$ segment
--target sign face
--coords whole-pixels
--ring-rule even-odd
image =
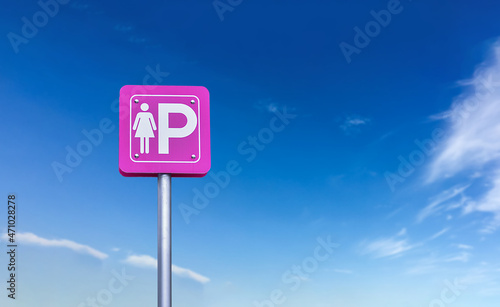
[[[205,87],[197,86],[142,86],[126,85],[120,89],[119,112],[120,116],[119,125],[119,169],[123,176],[141,177],[156,176],[161,173],[167,173],[173,176],[188,177],[201,177],[207,173],[211,166],[210,143],[209,93]]]

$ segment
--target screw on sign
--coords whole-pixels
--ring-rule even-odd
[[[171,202],[171,177],[204,177],[211,167],[210,139],[209,92],[205,87],[197,86],[144,86],[126,85],[120,89],[119,155],[119,170],[122,175],[128,177],[158,177],[158,307],[171,307],[171,234],[170,230]]]

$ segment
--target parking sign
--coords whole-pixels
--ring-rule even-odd
[[[155,177],[159,174],[168,174],[179,177],[201,177],[207,173],[211,165],[210,145],[209,92],[205,87],[197,86],[142,86],[126,85],[120,89],[119,154],[119,168],[122,175],[132,177]]]

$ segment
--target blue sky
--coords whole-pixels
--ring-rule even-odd
[[[362,306],[497,306],[500,295],[499,229],[500,225],[500,103],[500,76],[499,5],[490,1],[330,1],[188,1],[108,2],[71,0],[41,1],[10,2],[1,12],[0,75],[1,119],[8,132],[1,134],[1,195],[17,194],[18,279],[16,300],[8,299],[5,287],[0,290],[1,306],[156,306],[156,249],[157,187],[155,178],[125,178],[118,173],[118,124],[117,101],[120,87],[127,84],[202,85],[210,90],[211,106],[212,170],[205,178],[173,178],[173,306],[282,306],[341,307]],[[102,121],[111,123],[101,142],[94,144],[89,153],[68,166],[67,154],[86,140],[84,132],[99,129]],[[238,164],[237,171],[208,198],[204,208],[196,209],[193,200],[226,173],[228,164]],[[4,205],[1,214],[2,251],[6,251],[7,211]],[[7,253],[0,253],[0,278],[7,281]],[[283,129],[269,136],[264,131],[279,121]],[[54,170],[56,165],[67,165],[64,172]],[[255,136],[259,145],[250,145]],[[198,210],[188,215],[186,208]]]

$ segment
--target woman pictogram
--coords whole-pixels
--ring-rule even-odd
[[[140,153],[142,154],[145,152],[147,155],[149,152],[149,138],[155,138],[153,130],[157,130],[156,124],[152,114],[149,112],[145,112],[149,109],[149,105],[146,103],[142,103],[140,107],[143,112],[139,112],[136,117],[134,123],[133,128],[136,132],[135,137],[140,138]]]

